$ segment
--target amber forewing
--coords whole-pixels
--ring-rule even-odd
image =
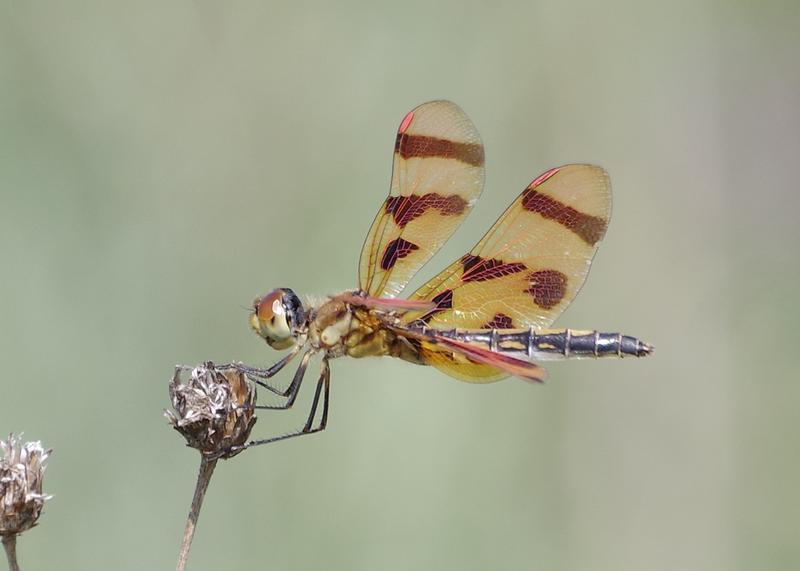
[[[434,328],[547,328],[575,297],[584,283],[599,242],[605,234],[611,211],[611,192],[609,178],[602,168],[590,165],[568,165],[549,170],[532,182],[512,204],[474,248],[410,296],[413,300],[430,300],[438,304],[431,311],[408,314],[408,322],[419,320]]]
[[[410,112],[401,123],[396,140],[390,193],[378,213],[367,236],[360,258],[359,277],[360,288],[372,297],[395,297],[400,294],[410,279],[440,248],[465,218],[481,194],[484,180],[484,153],[479,134],[465,113],[456,105],[447,101],[434,101],[422,105]]]

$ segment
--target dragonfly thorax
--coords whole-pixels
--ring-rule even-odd
[[[279,350],[288,348],[293,345],[305,325],[306,311],[297,295],[290,288],[278,288],[255,300],[253,306],[253,312],[250,317],[250,324],[254,331],[272,347]]]
[[[343,353],[345,341],[352,329],[358,323],[353,320],[353,310],[349,304],[337,298],[333,297],[316,307],[310,320],[308,326],[309,339],[313,347],[324,350],[334,356],[339,356]]]

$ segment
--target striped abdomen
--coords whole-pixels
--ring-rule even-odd
[[[565,329],[536,330],[538,329],[497,329],[467,330],[457,329],[435,332],[438,334],[505,354],[518,359],[536,361],[590,358],[605,358],[642,357],[651,354],[653,350],[652,346],[633,337],[617,333],[604,333],[596,331]]]

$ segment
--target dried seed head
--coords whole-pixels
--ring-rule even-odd
[[[42,492],[43,475],[45,470],[44,462],[52,450],[45,450],[39,441],[23,443],[11,433],[6,441],[0,440],[0,448],[2,452],[0,459],[0,536],[14,536],[34,526],[41,513],[45,501],[53,497]]]
[[[192,369],[189,380],[185,383],[181,383],[181,374],[186,368],[178,367],[169,385],[170,396],[174,411],[166,410],[165,414],[172,426],[186,438],[188,445],[197,449],[204,455],[213,457],[230,458],[242,451],[241,446],[245,443],[256,420],[253,408],[256,397],[256,391],[243,372],[235,368],[218,369],[210,362]]]

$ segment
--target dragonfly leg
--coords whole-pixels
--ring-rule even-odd
[[[330,377],[330,370],[327,356],[323,358],[321,372],[318,381],[310,413],[306,422],[303,428],[297,431],[275,437],[250,441],[245,445],[240,448],[243,449],[279,441],[291,438],[315,433],[324,430],[327,424],[329,401]],[[320,424],[312,428],[321,394],[322,394],[323,408]]]
[[[252,381],[258,385],[279,396],[285,397],[290,394],[292,385],[284,389],[276,387],[266,381],[282,370],[302,349],[304,343],[298,343],[293,347],[291,351],[271,366],[266,368],[258,368],[249,366],[242,363],[230,363],[222,365],[216,365],[216,369],[233,368],[243,373]]]
[[[299,392],[300,387],[305,376],[309,362],[313,352],[310,350],[304,354],[300,364],[296,371],[290,384],[285,390],[277,393],[280,396],[289,398],[284,403],[277,405],[256,405],[252,408],[259,409],[285,410],[292,407]]]

